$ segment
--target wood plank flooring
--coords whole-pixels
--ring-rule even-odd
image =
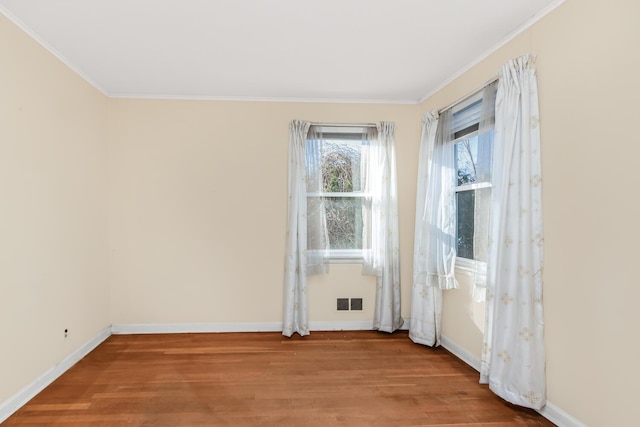
[[[277,333],[174,334],[166,335],[120,335],[112,336],[7,420],[2,425],[79,426],[347,426],[475,426],[554,425],[536,413],[507,404],[478,382],[478,373],[442,348],[433,349],[411,343],[406,332],[387,334],[370,331],[351,332],[315,332],[308,336],[288,339]]]

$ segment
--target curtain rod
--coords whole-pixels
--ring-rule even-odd
[[[376,127],[376,124],[372,123],[363,123],[365,124],[359,123],[326,123],[314,122],[310,122],[310,124],[314,126],[335,127]]]
[[[481,91],[491,84],[499,80],[499,77],[495,76],[497,77],[495,77],[488,81],[478,89],[476,89],[459,98],[455,101],[445,107],[438,110],[438,114],[440,114],[446,110],[451,108],[468,98],[472,96]]]

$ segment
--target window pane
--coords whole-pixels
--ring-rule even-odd
[[[483,188],[475,190],[474,207],[475,211],[474,234],[474,259],[478,261],[487,262],[488,256],[488,238],[489,234],[488,230],[489,226],[489,217],[491,198],[491,188]]]
[[[322,214],[326,220],[329,248],[336,250],[358,250],[363,248],[363,198],[351,195],[363,191],[363,167],[366,161],[368,141],[362,140],[369,134],[365,132],[355,133],[336,133],[316,132],[307,140],[306,153],[307,181],[308,203],[308,226],[307,233],[309,249],[320,249],[323,234],[313,229],[313,224],[321,224]],[[341,193],[331,197],[333,193]]]
[[[323,141],[322,148],[322,152],[323,192],[354,192],[361,191],[361,142],[345,141]]]
[[[458,257],[485,262],[487,262],[489,214],[490,206],[491,188],[476,189],[478,190],[461,191],[456,194],[457,227],[456,246],[456,252]]]
[[[330,245],[330,249],[362,249],[362,198],[358,197],[329,197],[325,199],[327,225]]]
[[[455,152],[457,171],[457,186],[470,183],[490,181],[491,177],[492,157],[492,135],[487,134],[477,135],[459,142],[455,143]]]
[[[474,259],[474,217],[475,195],[475,191],[463,191],[456,193],[457,228],[456,245],[456,253],[458,257],[470,259]]]

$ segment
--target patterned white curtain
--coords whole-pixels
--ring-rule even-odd
[[[327,273],[328,269],[327,258],[328,240],[326,236],[326,224],[323,199],[317,198],[308,204],[307,197],[308,186],[321,186],[321,166],[319,149],[320,145],[315,137],[308,138],[310,126],[309,122],[294,120],[290,125],[288,185],[288,225],[286,239],[286,247],[284,293],[283,335],[290,337],[295,332],[302,336],[308,335],[307,275]],[[314,251],[308,251],[308,242],[313,242]],[[311,187],[310,191],[318,190]]]
[[[438,286],[432,286],[428,282],[430,231],[432,226],[427,220],[430,215],[429,205],[427,195],[429,185],[432,181],[430,177],[433,164],[433,153],[435,146],[436,134],[439,118],[437,110],[423,115],[422,120],[422,135],[419,156],[418,181],[418,188],[416,198],[416,208],[415,231],[411,322],[409,330],[409,337],[414,342],[430,346],[440,346],[440,339],[442,304],[442,289]]]
[[[489,232],[490,238],[487,279],[486,323],[481,371],[481,383],[487,383],[494,392],[509,402],[538,410],[546,403],[542,296],[543,234],[541,194],[540,137],[538,122],[538,96],[534,56],[527,55],[510,61],[500,70],[496,102],[493,184]]]
[[[377,276],[376,300],[373,323],[374,329],[387,332],[392,332],[400,328],[404,322],[401,316],[399,248],[397,185],[394,133],[394,122],[379,122],[377,126],[377,138],[370,139],[369,155],[365,171],[365,192],[368,196],[366,202],[372,212],[362,216],[371,218],[371,227],[364,227],[365,241],[368,241],[371,249],[364,252],[363,273]]]

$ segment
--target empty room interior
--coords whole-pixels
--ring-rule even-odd
[[[291,128],[297,119],[331,131],[350,124],[376,124],[379,135],[390,122],[394,125],[399,295],[397,304],[403,323],[392,328],[405,334],[415,320],[416,212],[425,186],[419,181],[425,114],[446,109],[493,82],[504,65],[529,54],[534,60],[538,102],[544,266],[538,278],[544,294],[536,300],[543,307],[544,369],[546,404],[538,411],[554,424],[569,426],[638,426],[635,407],[640,370],[638,271],[633,266],[640,238],[640,203],[631,196],[640,165],[640,145],[632,127],[640,106],[640,89],[637,83],[640,4],[632,0],[440,1],[375,2],[215,1],[83,1],[0,0],[0,422],[4,421],[85,355],[119,336],[190,333],[284,333],[291,208]],[[377,325],[380,276],[362,274],[364,261],[345,258],[329,261],[329,273],[305,277],[306,323],[277,340],[309,341],[324,331],[379,329],[380,339],[397,337]],[[488,297],[477,298],[474,275],[456,266],[457,289],[442,289],[440,345],[478,371],[482,365]],[[502,292],[492,299],[505,306],[512,299]],[[337,309],[337,300],[347,298],[346,310]],[[427,355],[433,347],[411,344]]]

